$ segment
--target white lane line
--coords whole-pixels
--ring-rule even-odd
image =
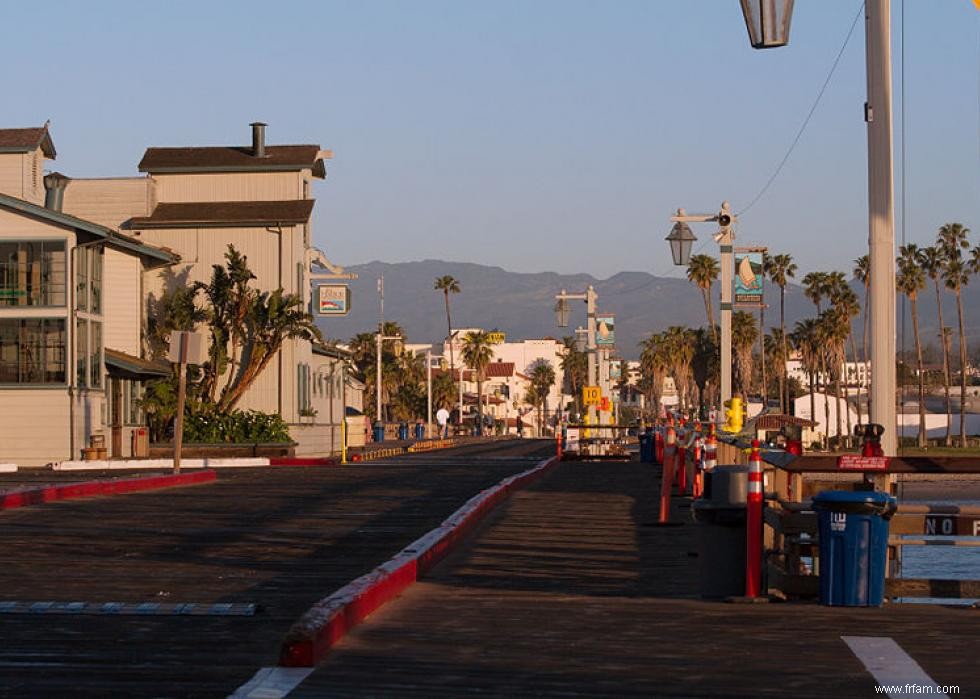
[[[294,689],[312,672],[315,668],[300,668],[271,667],[260,669],[251,680],[236,690],[234,694],[230,695],[229,699],[280,699],[287,696]]]
[[[891,637],[840,636],[872,675],[878,684],[887,690],[881,693],[893,698],[910,694],[906,687],[938,687],[937,683],[927,675],[921,666],[910,656]],[[946,693],[935,691],[928,694],[933,697],[949,697]]]

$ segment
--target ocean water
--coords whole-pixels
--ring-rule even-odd
[[[980,547],[934,546],[916,546],[902,546],[902,559],[901,578],[920,578],[980,580]],[[903,598],[899,601],[906,603],[959,604],[965,605],[974,604],[980,600],[969,599]],[[980,500],[965,500],[961,501],[914,501],[918,504],[951,504],[980,506]],[[967,540],[973,537],[948,537],[918,536],[910,538],[933,539]]]

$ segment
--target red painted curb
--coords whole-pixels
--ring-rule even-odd
[[[115,495],[148,490],[189,485],[213,481],[217,478],[214,470],[203,470],[180,474],[142,477],[107,481],[92,481],[17,490],[0,495],[0,510],[10,509],[56,501],[86,497]]]
[[[340,465],[338,460],[327,457],[270,457],[270,466],[333,466]]]
[[[506,479],[473,497],[439,526],[408,546],[387,562],[341,588],[309,609],[287,633],[280,648],[279,666],[287,667],[312,667],[328,653],[331,647],[367,616],[397,596],[444,558],[463,537],[498,504],[512,492],[537,480],[559,462],[553,456],[529,470]]]

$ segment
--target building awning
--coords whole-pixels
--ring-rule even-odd
[[[152,361],[138,357],[116,350],[105,348],[105,365],[110,376],[141,381],[171,376],[171,368],[168,363],[161,361]]]
[[[309,221],[315,203],[311,198],[298,200],[270,201],[193,202],[158,203],[149,217],[134,217],[128,221],[128,228],[133,230],[167,228],[208,227],[267,227],[281,225],[300,225]]]

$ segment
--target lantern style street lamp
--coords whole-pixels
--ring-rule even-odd
[[[669,242],[674,265],[680,266],[684,266],[688,265],[693,242],[697,240],[690,227],[684,222],[676,222],[672,228],[670,234],[664,239]],[[684,209],[678,209],[678,216],[684,215]]]
[[[782,47],[789,42],[790,23],[793,9],[794,0],[740,0],[742,10],[752,47],[758,49]]]

